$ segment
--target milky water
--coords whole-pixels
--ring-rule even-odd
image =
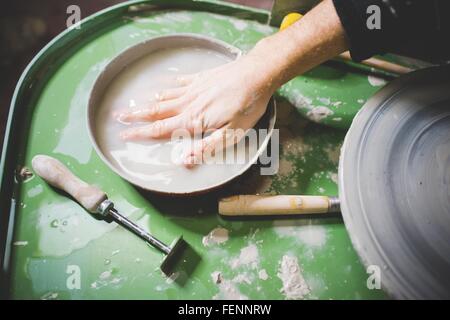
[[[214,161],[199,165],[192,169],[185,168],[179,161],[189,141],[185,139],[148,139],[144,141],[125,142],[120,138],[119,133],[127,128],[145,125],[149,123],[138,123],[128,124],[119,122],[112,115],[119,110],[149,105],[161,90],[176,86],[175,81],[177,75],[194,73],[221,65],[231,60],[221,53],[198,47],[184,47],[165,49],[153,52],[129,65],[117,76],[113,79],[105,93],[96,116],[96,139],[104,155],[131,181],[153,190],[180,193],[197,191],[216,184],[238,173],[245,165],[246,161],[253,157],[257,148],[246,148],[243,142],[234,153],[234,158],[238,160],[233,163],[222,163]]]

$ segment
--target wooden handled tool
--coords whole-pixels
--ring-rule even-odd
[[[226,216],[256,216],[279,215],[314,214],[332,213],[340,211],[340,203],[338,197],[317,196],[295,195],[237,195],[219,200],[219,214]]]
[[[93,214],[97,214],[103,217],[110,217],[117,223],[142,239],[165,254],[167,254],[160,267],[163,272],[170,277],[176,261],[188,244],[180,237],[176,240],[172,246],[168,246],[154,237],[142,228],[127,218],[123,216],[115,209],[112,201],[108,200],[107,196],[103,191],[96,187],[88,184],[77,177],[57,159],[44,155],[37,155],[32,160],[32,166],[36,174],[51,185],[68,193],[87,210]]]
[[[407,73],[415,70],[395,63],[390,62],[377,58],[370,58],[360,62],[360,63],[369,67],[389,72],[395,74],[399,75]],[[290,13],[284,17],[282,22],[280,26],[280,31],[285,29],[299,20],[304,16],[298,13],[297,13]],[[349,52],[345,52],[336,57],[339,59],[348,61],[352,61],[352,59]]]
[[[43,155],[37,155],[32,160],[32,166],[36,174],[42,178],[48,183],[54,187],[62,190],[68,193],[90,213],[97,214],[99,207],[103,201],[107,200],[107,195],[97,187],[89,185],[77,177],[66,167],[59,161],[51,157]]]

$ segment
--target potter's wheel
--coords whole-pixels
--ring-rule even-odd
[[[391,83],[370,99],[356,117],[346,138],[342,151],[339,182],[343,216],[354,245],[366,266],[377,265],[381,273],[381,287],[395,298],[450,298],[450,88],[450,67],[423,70],[412,73]]]

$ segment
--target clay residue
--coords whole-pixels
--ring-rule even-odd
[[[251,244],[246,247],[242,248],[239,256],[235,258],[230,261],[230,265],[232,269],[235,269],[242,266],[250,266],[250,268],[255,269],[256,269],[259,263],[259,254],[257,246],[255,244]]]
[[[250,284],[252,283],[252,279],[250,277],[247,273],[242,273],[237,275],[233,278],[232,282],[242,284],[240,283]]]
[[[318,97],[317,99],[320,103],[325,105],[327,106],[331,104],[331,99],[329,98],[322,97]]]
[[[218,300],[247,300],[248,297],[240,293],[239,289],[237,285],[240,284],[245,284],[250,285],[252,282],[252,277],[247,274],[249,273],[241,273],[237,275],[231,280],[223,278],[221,271],[214,271],[211,276],[213,283],[217,284],[219,292],[212,298]]]
[[[213,298],[213,299],[218,300],[248,300],[248,297],[240,293],[240,292],[235,283],[231,280],[222,279],[218,285],[219,291]]]
[[[229,20],[237,30],[241,31],[245,30],[248,26],[248,25],[245,21],[236,19],[231,19]]]
[[[336,173],[330,173],[329,176],[332,181],[337,184],[338,184],[338,174]]]
[[[331,115],[335,114],[334,113],[332,110],[325,106],[316,106],[309,111],[306,114],[308,118],[316,122],[319,122]]]
[[[278,220],[273,223],[274,231],[281,237],[291,237],[298,240],[302,243],[310,247],[319,248],[323,247],[327,240],[327,233],[325,227],[315,224],[310,221],[288,220]]]
[[[283,159],[280,159],[279,166],[278,174],[281,175],[288,175],[292,173],[294,169],[294,165],[293,165],[292,161],[289,160],[285,158],[281,158]]]
[[[329,160],[334,164],[336,164],[340,161],[339,160],[341,149],[341,144],[337,145],[330,146],[324,149],[327,155]]]
[[[288,255],[284,255],[280,263],[279,271],[277,275],[282,281],[282,287],[279,291],[284,294],[284,295],[287,300],[296,300],[303,299],[305,295],[310,294],[310,289],[304,278],[302,274],[302,270],[298,263],[298,259],[296,257]]]
[[[12,244],[15,246],[26,246],[28,245],[28,241],[16,241]]]
[[[312,103],[312,99],[304,96],[299,92],[295,90],[293,90],[289,96],[288,98],[289,102],[293,104],[293,106],[297,108],[298,109],[311,109],[313,108]]]
[[[261,269],[258,273],[258,275],[259,279],[264,280],[264,281],[268,279],[268,274],[266,270],[265,269]]]
[[[283,156],[288,155],[293,155],[297,157],[304,155],[307,152],[311,150],[311,146],[309,144],[305,143],[303,138],[299,135],[295,135],[287,128],[281,128],[280,133],[280,145],[282,145],[283,152]]]
[[[99,275],[98,279],[90,284],[91,289],[99,289],[106,286],[111,285],[117,285],[121,283],[125,280],[125,278],[116,276],[112,276],[116,273],[112,270],[106,270]]]
[[[373,75],[369,75],[368,78],[368,82],[373,86],[383,86],[388,82],[384,79]]]
[[[43,187],[42,185],[38,185],[28,190],[27,195],[30,198],[32,198],[42,193],[43,191]]]
[[[109,271],[105,271],[100,274],[99,279],[101,280],[105,280],[111,277],[112,273],[112,271],[108,270]]]
[[[58,297],[58,293],[56,292],[50,292],[46,293],[39,298],[42,300],[56,300]]]
[[[203,237],[202,242],[205,247],[209,247],[214,245],[221,244],[225,243],[228,239],[229,237],[229,233],[227,229],[221,227],[217,227],[209,232],[209,234]]]

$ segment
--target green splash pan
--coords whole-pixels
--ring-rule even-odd
[[[346,131],[313,123],[296,112],[296,105],[304,115],[313,107],[324,106],[334,112],[320,121],[345,129],[361,105],[377,88],[369,84],[367,74],[342,65],[326,64],[292,81],[280,90],[277,98],[281,148],[280,170],[276,176],[260,176],[258,167],[253,168],[235,182],[218,191],[182,200],[151,194],[137,189],[113,173],[96,154],[90,142],[85,120],[88,94],[96,78],[106,63],[125,48],[152,37],[167,34],[185,32],[204,34],[225,41],[245,51],[253,47],[258,40],[277,30],[267,24],[270,12],[220,2],[183,0],[179,1],[132,1],[109,8],[83,20],[81,29],[67,30],[52,41],[34,58],[19,80],[12,102],[1,162],[0,211],[1,217],[2,297],[13,299],[205,299],[227,298],[227,290],[210,277],[215,271],[243,297],[254,299],[285,299],[282,281],[277,275],[283,256],[295,256],[310,290],[305,299],[369,299],[386,298],[382,290],[368,290],[366,283],[368,276],[352,246],[340,216],[312,219],[308,217],[295,220],[224,220],[217,215],[217,197],[234,193],[315,194],[337,195],[337,168],[339,152]],[[163,257],[128,232],[90,216],[80,206],[48,186],[36,176],[25,178],[19,172],[30,165],[32,157],[37,154],[48,154],[62,161],[81,178],[102,188],[114,201],[118,209],[168,243],[181,234],[202,259],[189,280],[182,286],[164,278],[158,268]],[[202,238],[218,225],[229,230],[229,239],[224,244],[204,246]],[[254,263],[241,265],[231,263],[248,246],[258,251]],[[263,269],[267,272],[268,278],[258,276]]]

